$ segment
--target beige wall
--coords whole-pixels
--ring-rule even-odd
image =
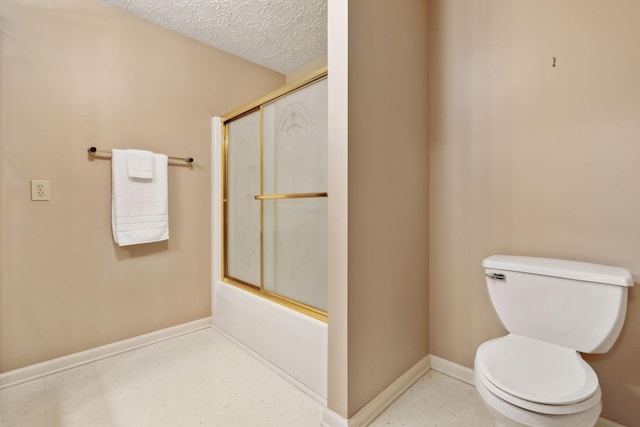
[[[637,276],[640,272],[640,169],[637,161],[640,156],[640,2],[633,0],[529,0],[435,0],[431,2],[430,63],[430,341],[432,354],[472,367],[476,347],[487,339],[504,334],[487,297],[481,264],[483,257],[498,253],[566,258],[627,267]],[[599,376],[603,391],[604,417],[629,426],[636,425],[640,417],[640,312],[639,289],[631,288],[626,327],[614,348],[606,355],[587,357]]]
[[[329,26],[330,117],[337,99],[338,109],[348,116],[347,138],[348,151],[340,151],[330,132],[330,163],[348,161],[337,174],[348,171],[348,176],[340,175],[349,192],[331,186],[337,182],[335,176],[330,179],[330,224],[335,220],[334,213],[349,213],[345,230],[341,218],[330,228],[330,247],[346,233],[347,257],[342,265],[330,260],[329,352],[329,408],[349,418],[428,353],[428,268],[428,217],[427,88],[427,19],[426,2],[421,0],[371,3],[367,0],[349,0],[348,6],[348,30],[341,42],[335,39],[332,17]],[[340,51],[348,46],[348,65]],[[348,99],[340,98],[346,86]],[[332,346],[337,342],[341,355]],[[336,126],[344,124],[342,116]],[[348,205],[335,207],[342,202]]]
[[[293,83],[309,74],[314,72],[322,68],[327,66],[328,59],[326,52],[310,60],[299,67],[295,70],[290,72],[291,73],[286,74],[286,84]]]
[[[285,83],[283,76],[147,23],[94,0],[3,0],[0,4],[0,126],[0,371],[5,371],[210,315],[210,201],[211,188],[210,117],[224,114]],[[196,158],[194,167],[169,166],[170,241],[122,248],[113,244],[110,228],[110,160],[90,160],[85,149],[92,144],[100,148],[139,148]],[[52,198],[50,202],[30,202],[30,179],[49,179]]]

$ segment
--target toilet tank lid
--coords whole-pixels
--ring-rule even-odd
[[[527,273],[584,281],[621,286],[633,286],[633,281],[629,269],[589,263],[557,259],[521,256],[501,255],[494,255],[485,259],[482,264],[484,268]]]

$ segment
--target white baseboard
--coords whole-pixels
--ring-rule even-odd
[[[324,411],[321,426],[326,427],[360,427],[368,425],[430,369],[429,356],[425,356],[407,371],[392,383],[348,420],[327,408]]]
[[[329,409],[325,407],[323,412],[320,427],[350,427],[349,421],[340,415]]]
[[[61,357],[10,371],[0,374],[0,389],[80,366],[99,360],[172,338],[199,330],[211,327],[211,317],[205,318],[142,335]]]
[[[595,427],[625,427],[625,426],[603,418],[599,418],[598,422],[596,423]]]
[[[458,364],[434,355],[430,355],[430,362],[432,369],[471,385],[474,385],[473,378],[473,369]]]

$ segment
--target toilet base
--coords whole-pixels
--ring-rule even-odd
[[[598,420],[602,408],[601,401],[591,408],[584,411],[572,414],[562,415],[551,415],[532,412],[509,403],[496,396],[487,389],[477,377],[477,372],[474,376],[474,383],[482,401],[492,414],[496,422],[495,427],[594,427]]]

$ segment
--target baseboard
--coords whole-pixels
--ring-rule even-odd
[[[325,407],[323,412],[320,427],[349,427],[350,425],[349,420],[345,418],[331,410]]]
[[[0,389],[4,388],[90,363],[109,357],[192,332],[211,327],[211,317],[205,318],[149,333],[65,356],[53,359],[0,374]]]
[[[433,370],[434,370],[464,382],[471,385],[474,385],[473,378],[473,369],[464,366],[439,357],[438,356],[430,355],[430,364]]]
[[[374,420],[401,395],[419,379],[430,369],[429,356],[425,356],[380,393],[348,420],[327,408],[323,411],[322,427],[360,427],[369,425]]]
[[[599,419],[595,426],[593,427],[625,427],[625,426],[603,418],[599,418]]]

